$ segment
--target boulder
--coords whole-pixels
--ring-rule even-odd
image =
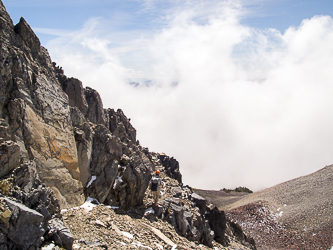
[[[48,238],[54,241],[57,245],[65,247],[66,250],[71,250],[74,240],[73,236],[68,228],[64,226],[63,222],[59,219],[57,218],[55,218],[49,221],[49,233],[48,231],[49,236]]]
[[[172,187],[171,190],[172,194],[174,197],[178,197],[178,198],[182,196],[183,191],[182,190],[179,186],[175,187]]]
[[[206,212],[207,200],[202,197],[199,195],[195,193],[192,193],[191,196],[191,200],[195,203],[197,207],[199,207],[201,215],[202,214],[204,214]]]
[[[18,203],[7,198],[4,198],[12,213],[10,221],[10,226],[8,230],[7,237],[10,241],[14,243],[18,248],[23,250],[28,249],[33,246],[34,247],[39,248],[42,243],[45,230],[42,225],[44,219],[43,215],[34,210],[31,209],[22,204]]]

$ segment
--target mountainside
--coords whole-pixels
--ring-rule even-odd
[[[228,218],[239,223],[246,232],[255,239],[258,249],[330,249],[333,244],[333,173],[333,164],[314,173],[294,179],[255,193],[239,197],[231,197],[231,199],[224,199],[226,194],[219,194],[215,193],[219,209],[225,210]],[[205,197],[209,197],[209,191],[199,193]],[[214,202],[212,198],[207,200]]]
[[[162,224],[166,221],[181,240],[184,248],[197,248],[198,244],[203,244],[209,247],[228,248],[235,242],[244,245],[244,249],[256,249],[253,239],[246,236],[239,225],[227,219],[224,212],[209,204],[189,187],[183,185],[178,161],[166,155],[152,152],[140,145],[136,138],[136,131],[122,110],[104,109],[101,98],[97,91],[83,85],[78,79],[65,77],[63,69],[55,64],[23,17],[18,24],[14,25],[3,4],[0,0],[0,184],[0,249],[38,249],[42,246],[51,242],[68,249],[72,249],[73,243],[81,234],[75,230],[81,228],[82,224],[102,215],[88,212],[87,217],[75,217],[75,211],[63,218],[64,210],[80,206],[87,200],[91,202],[100,204],[97,210],[107,215],[110,223],[104,222],[109,231],[114,230],[104,242],[104,248],[114,248],[117,243],[121,249],[132,248],[131,243],[118,244],[118,240],[112,233],[120,233],[112,223],[112,217],[115,221],[123,214],[131,214],[127,211],[136,211],[142,221],[147,219]],[[148,185],[155,170],[160,170],[167,187],[161,205],[153,207],[147,215],[146,210],[152,206]],[[88,235],[101,241],[103,235],[96,231],[97,235]],[[74,216],[76,220],[67,220]],[[165,249],[173,247],[168,244]],[[114,212],[120,216],[113,216]]]

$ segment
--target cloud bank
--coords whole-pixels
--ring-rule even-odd
[[[305,20],[297,27],[291,27],[282,34],[274,29],[261,30],[245,26],[241,21],[246,10],[240,3],[215,1],[187,1],[181,7],[178,1],[172,1],[159,20],[153,20],[158,24],[156,29],[120,31],[108,25],[108,20],[90,18],[80,30],[64,34],[51,41],[46,45],[54,61],[65,69],[65,74],[80,79],[84,85],[95,88],[101,95],[106,108],[121,108],[129,118],[138,132],[137,137],[141,145],[149,147],[150,151],[163,152],[179,160],[184,183],[198,188],[217,189],[244,186],[257,190],[313,172],[333,162],[333,111],[333,19],[329,16],[315,16]],[[154,9],[154,1],[147,1],[143,8],[150,11]],[[140,83],[137,87],[130,85],[131,80]]]

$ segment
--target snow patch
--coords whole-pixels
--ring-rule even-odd
[[[133,239],[134,236],[131,234],[127,232],[121,231],[122,234],[126,237],[130,239]]]
[[[144,215],[153,214],[155,213],[153,209],[151,207],[147,209],[146,208]]]
[[[50,245],[40,248],[43,250],[52,250],[55,246],[55,244],[51,243]]]
[[[121,173],[122,172],[118,172],[117,176],[114,182],[113,189],[115,189],[118,183],[118,182],[122,182],[123,181],[120,175]]]
[[[89,211],[90,211],[95,207],[100,204],[95,198],[92,198],[88,196],[86,202],[78,208],[83,208]],[[92,201],[94,201],[98,204],[97,205],[92,203]]]
[[[72,248],[75,249],[79,249],[81,247],[79,245],[75,244],[73,244]]]
[[[115,210],[115,209],[119,209],[119,207],[115,206],[107,206],[109,205],[105,206],[105,207]]]
[[[164,250],[163,246],[155,242],[155,244],[158,248],[160,250]]]
[[[92,183],[92,182],[96,180],[96,176],[92,176],[90,181],[89,182],[86,187],[87,189]]]

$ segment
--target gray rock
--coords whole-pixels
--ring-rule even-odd
[[[11,222],[10,220],[11,225],[8,231],[7,237],[13,242],[14,242],[17,247],[21,249],[27,249],[32,246],[39,247],[41,243],[39,240],[44,234],[46,230],[42,227],[42,223],[45,218],[40,213],[12,200],[6,198],[4,199],[12,212]]]
[[[40,42],[38,38],[28,24],[23,17],[21,17],[20,22],[16,25],[14,29],[17,34],[21,37],[23,44],[29,48],[33,57],[37,57],[40,51]]]
[[[20,147],[18,144],[12,141],[3,141],[5,142],[0,142],[0,163],[1,167],[0,172],[0,178],[1,178],[10,173],[11,171],[19,166],[22,156],[21,152]]]
[[[191,200],[195,203],[197,207],[199,207],[201,215],[202,213],[203,215],[206,211],[207,200],[202,197],[199,195],[195,193],[192,193],[191,196]]]
[[[164,154],[160,154],[159,157],[161,163],[165,169],[166,174],[170,177],[177,180],[180,183],[182,183],[182,176],[179,170],[179,162],[175,159],[172,156],[171,158],[168,156]]]
[[[182,195],[182,190],[178,185],[177,187],[173,187],[172,186],[171,191],[174,197],[181,197]]]
[[[84,93],[85,91],[85,98],[88,105],[88,109],[86,114],[86,118],[91,122],[97,124],[106,124],[106,122],[102,101],[98,92],[92,88],[86,87]]]
[[[49,234],[51,234],[51,238],[55,240],[58,245],[63,246],[64,246],[66,250],[71,250],[72,248],[73,242],[74,240],[72,235],[70,231],[67,227],[65,227],[63,223],[60,219],[56,218],[49,221]]]
[[[69,100],[69,105],[72,107],[76,107],[81,111],[83,115],[86,115],[88,110],[88,104],[86,100],[85,91],[80,80],[74,78],[70,78],[68,79],[64,79],[64,81],[61,81],[62,87],[65,92],[68,96]]]
[[[46,49],[41,46],[39,40],[25,20],[21,18],[19,23],[14,27],[1,2],[1,25],[0,70],[1,74],[0,89],[0,116],[8,125],[7,129],[8,137],[12,140],[12,144],[2,145],[3,152],[7,155],[1,159],[6,167],[2,175],[8,174],[18,166],[18,162],[33,160],[39,165],[37,169],[41,179],[55,191],[63,206],[80,205],[84,201],[83,197],[74,199],[73,197],[84,193],[79,181],[80,176],[74,135],[71,121],[68,97],[63,91],[59,82],[56,77],[54,68]],[[68,185],[64,185],[59,182],[49,180],[53,178],[51,175],[56,172],[62,179],[67,178]],[[49,162],[52,162],[52,168],[59,168],[50,171]]]

